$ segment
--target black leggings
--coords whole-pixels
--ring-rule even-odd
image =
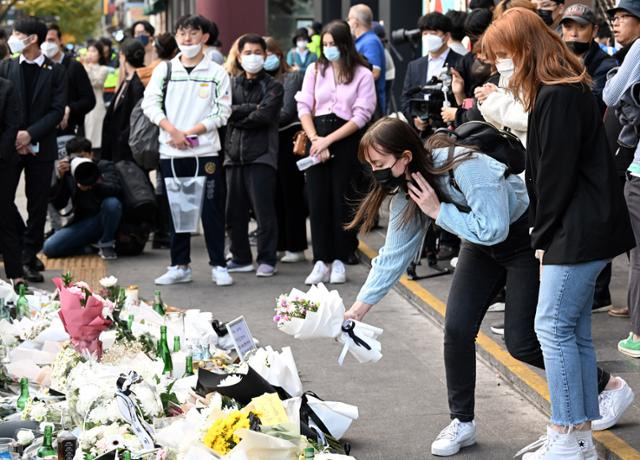
[[[463,242],[460,251],[447,303],[444,333],[444,356],[451,419],[456,418],[465,423],[474,419],[476,369],[475,342],[481,323],[491,302],[499,291],[506,286],[505,316],[505,341],[507,349],[514,358],[539,368],[544,368],[543,354],[534,330],[534,325],[539,289],[539,264],[530,245],[527,212],[511,225],[508,238],[504,242],[491,246],[484,246]],[[598,382],[599,392],[603,391],[610,378],[608,373],[598,368]]]

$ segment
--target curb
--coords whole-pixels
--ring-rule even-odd
[[[539,375],[527,365],[515,359],[502,347],[484,332],[480,331],[477,338],[477,354],[497,371],[509,383],[546,415],[550,415],[548,389],[546,380]],[[432,318],[443,328],[446,304],[439,299],[417,282],[411,280],[404,274],[394,288],[406,299],[422,313]],[[600,459],[609,460],[623,460],[640,459],[640,452],[609,430],[592,433],[594,438]],[[368,265],[378,253],[360,239],[359,250]]]

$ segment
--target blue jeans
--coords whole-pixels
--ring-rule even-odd
[[[57,231],[44,242],[43,253],[50,258],[60,258],[81,253],[86,246],[97,243],[98,247],[113,247],[115,243],[115,235],[120,223],[122,208],[120,200],[115,197],[109,197],[102,200],[100,212],[94,216],[85,218],[74,222],[70,225]]]
[[[591,313],[596,279],[608,261],[600,260],[572,265],[545,265],[541,281],[535,323],[535,330],[542,348],[551,401],[551,422],[556,425],[571,426],[594,420],[599,419],[598,388],[596,356],[592,341],[591,328]]]

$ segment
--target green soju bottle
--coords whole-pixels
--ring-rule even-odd
[[[132,325],[134,321],[134,316],[133,314],[129,314],[128,316],[127,323],[127,327],[130,333],[132,330]]]
[[[194,375],[193,366],[193,360],[192,355],[187,355],[185,361],[185,376],[189,376]]]
[[[31,315],[29,304],[25,294],[26,294],[26,289],[24,284],[20,284],[19,289],[19,296],[17,300],[17,315],[18,319],[25,318],[29,318]]]
[[[44,439],[43,443],[37,453],[37,457],[47,459],[53,460],[57,460],[58,456],[57,451],[53,448],[52,441],[53,428],[49,424],[45,428]]]
[[[174,337],[173,352],[176,353],[174,352],[179,352],[181,348],[181,343],[179,335]]]
[[[29,387],[27,378],[24,377],[20,379],[20,388],[21,390],[20,395],[17,401],[17,409],[22,410],[25,408],[26,404],[29,399]]]
[[[171,353],[168,345],[167,338],[167,327],[163,325],[161,328],[161,336],[160,343],[161,353],[160,355],[164,363],[163,374],[170,373],[172,372],[173,368],[171,357]]]
[[[154,291],[154,299],[153,310],[157,312],[159,314],[164,316],[165,314],[165,310],[164,305],[161,298],[161,294],[159,290]]]
[[[130,451],[126,450],[125,450],[122,455],[122,460],[131,460],[131,455]]]

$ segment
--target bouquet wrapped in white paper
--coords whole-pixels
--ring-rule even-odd
[[[292,396],[299,396],[303,393],[302,385],[291,349],[290,347],[284,347],[281,352],[275,350],[270,346],[263,348],[258,348],[248,359],[248,364],[266,380],[272,385],[280,387],[286,391]]]
[[[307,294],[294,288],[288,295],[283,294],[276,301],[275,314],[273,319],[279,330],[293,336],[298,339],[319,338],[335,338],[344,346],[338,362],[342,365],[346,354],[351,353],[360,363],[371,362],[376,362],[382,358],[381,347],[378,337],[382,334],[383,330],[358,321],[344,320],[345,309],[343,301],[336,290],[328,291],[323,284],[311,287]]]

